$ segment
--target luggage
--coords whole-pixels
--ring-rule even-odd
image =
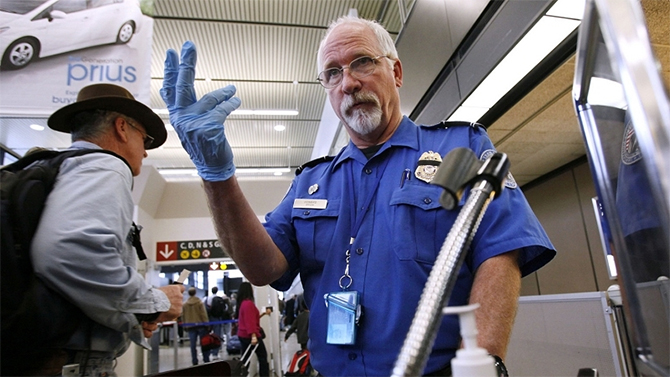
[[[229,360],[225,360],[225,362],[229,365],[231,373],[230,376],[238,377],[242,377],[247,376],[248,372],[246,368],[244,366],[241,360],[237,359],[238,358],[234,358]]]
[[[208,352],[211,350],[216,349],[221,347],[221,339],[218,335],[213,332],[211,332],[201,337],[201,346],[202,352]]]
[[[236,355],[241,353],[241,343],[238,336],[236,335],[230,337],[227,342],[226,349],[227,353],[230,355]]]
[[[291,376],[310,376],[312,371],[310,360],[310,354],[309,350],[305,349],[306,350],[298,350],[294,355],[284,376],[288,377]]]
[[[245,352],[240,359],[234,358],[230,360],[226,360],[231,369],[231,376],[238,377],[246,377],[248,374],[248,367],[251,359],[251,355],[255,352],[258,347],[258,343],[254,346],[249,346]]]

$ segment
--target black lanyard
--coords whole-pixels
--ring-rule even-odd
[[[372,190],[369,190],[363,202],[360,213],[359,214],[358,209],[356,206],[354,184],[354,177],[353,168],[354,162],[348,165],[350,180],[348,185],[350,193],[349,197],[350,201],[350,207],[351,235],[349,245],[345,253],[346,259],[345,274],[340,278],[339,282],[341,289],[346,289],[351,286],[353,280],[349,274],[350,251],[356,236],[362,225],[365,214],[369,209],[372,201],[376,193],[385,170],[389,162],[388,158],[380,165],[379,172],[375,178]],[[343,284],[348,280],[348,284]]]

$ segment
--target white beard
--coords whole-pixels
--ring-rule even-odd
[[[373,93],[368,93],[358,92],[350,96],[345,97],[340,107],[340,111],[347,125],[355,132],[361,135],[368,135],[378,128],[381,122],[382,112],[379,98]],[[350,108],[355,104],[361,102],[374,103],[375,106],[370,110],[358,109],[351,110]]]

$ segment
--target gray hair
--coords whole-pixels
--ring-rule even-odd
[[[317,57],[317,68],[319,72],[323,69],[323,63],[322,50],[325,46],[325,42],[328,38],[333,30],[337,27],[344,24],[354,24],[366,27],[373,31],[376,37],[379,46],[381,50],[381,54],[392,59],[398,59],[398,54],[393,40],[389,33],[382,25],[375,21],[347,15],[339,18],[330,24],[320,44]],[[391,67],[393,66],[393,61],[390,61]]]
[[[73,116],[71,120],[71,140],[74,141],[80,140],[93,141],[99,140],[104,134],[113,124],[116,118],[120,116],[125,118],[125,116],[115,111],[103,110],[90,110],[88,111],[83,111]]]

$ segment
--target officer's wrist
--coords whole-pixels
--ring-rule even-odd
[[[203,180],[214,182],[217,181],[223,181],[227,180],[232,177],[235,173],[235,166],[232,161],[222,166],[215,167],[203,166],[196,166],[198,173]]]

